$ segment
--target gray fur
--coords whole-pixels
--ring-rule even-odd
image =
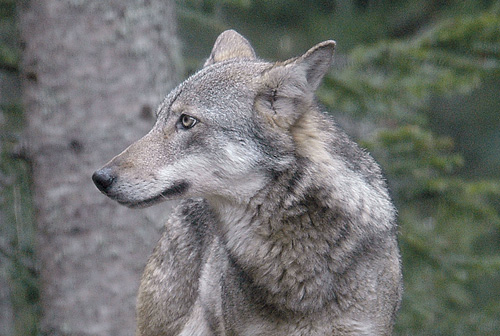
[[[399,252],[396,239],[396,214],[379,168],[372,158],[348,138],[327,115],[320,112],[314,100],[314,91],[331,64],[335,43],[331,41],[320,43],[300,57],[281,63],[268,63],[257,59],[248,41],[232,30],[220,35],[210,57],[203,68],[170,93],[159,108],[157,122],[150,132],[93,175],[94,181],[105,194],[128,206],[146,206],[166,199],[185,198],[169,219],[166,228],[145,269],[138,297],[138,336],[181,335],[390,335],[401,298],[401,276]],[[195,118],[193,128],[182,127],[182,115]]]

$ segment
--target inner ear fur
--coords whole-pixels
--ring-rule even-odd
[[[281,127],[289,127],[295,123],[303,113],[311,108],[314,100],[314,92],[320,84],[322,79],[329,69],[332,63],[335,45],[334,41],[329,40],[318,44],[299,57],[291,59],[282,63],[277,63],[264,72],[262,76],[263,87],[256,100],[256,107],[263,113],[267,114],[275,123]]]
[[[332,40],[328,40],[320,43],[310,49],[302,56],[292,61],[297,67],[302,68],[305,73],[306,79],[312,90],[316,90],[320,84],[322,79],[329,69],[333,61],[333,58],[336,42]]]
[[[251,45],[248,40],[234,30],[226,30],[218,36],[211,53],[209,57],[204,64],[204,67],[220,62],[231,59],[256,59],[256,55]]]

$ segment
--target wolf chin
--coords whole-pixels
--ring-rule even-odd
[[[278,63],[268,63],[257,58],[249,42],[235,31],[229,30],[219,36],[204,67],[181,84],[168,95],[157,110],[157,121],[150,132],[93,174],[95,185],[107,196],[129,207],[145,207],[165,200],[183,199],[166,224],[165,230],[146,266],[139,290],[137,306],[137,336],[176,335],[391,335],[402,292],[400,259],[396,235],[396,214],[379,167],[371,157],[348,138],[329,116],[321,112],[315,102],[314,93],[332,63],[335,41],[325,41],[313,47],[302,56]]]

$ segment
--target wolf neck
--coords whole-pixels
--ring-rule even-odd
[[[297,146],[296,162],[290,166],[289,170],[282,173],[264,189],[246,203],[232,202],[227,200],[209,201],[215,209],[220,221],[219,229],[231,261],[240,267],[250,285],[265,291],[265,297],[270,298],[267,304],[291,312],[309,312],[319,310],[328,302],[334,299],[332,272],[337,266],[331,264],[332,248],[341,236],[345,221],[341,218],[334,204],[330,201],[331,191],[321,185],[321,175],[329,173],[325,170],[325,158],[321,159],[319,153],[322,145],[317,143],[315,138],[303,133],[307,131],[307,125],[301,127],[294,137],[316,151],[313,157],[303,157],[300,152],[301,148]]]
[[[328,301],[333,300],[329,272],[330,265],[325,262],[331,245],[337,237],[329,236],[324,223],[319,221],[321,214],[332,219],[336,216],[333,212],[326,214],[328,210],[313,196],[304,194],[302,182],[308,178],[306,172],[297,170],[288,172],[278,182],[272,183],[264,195],[258,195],[247,204],[220,202],[215,206],[220,222],[220,232],[230,259],[244,274],[250,286],[254,286],[266,292],[265,297],[270,298],[269,305],[292,312],[311,312],[319,309]],[[322,220],[330,221],[327,217]]]
[[[372,227],[381,226],[378,230],[390,229],[393,210],[385,190],[367,183],[358,173],[350,169],[343,159],[327,151],[323,136],[313,132],[311,124],[319,121],[309,119],[297,124],[292,134],[296,145],[295,163],[290,165],[289,170],[282,173],[257,195],[245,203],[222,201],[211,202],[219,218],[220,231],[231,261],[240,267],[250,285],[266,292],[265,297],[270,298],[268,304],[276,309],[285,309],[290,312],[312,312],[322,309],[327,303],[335,301],[335,285],[340,281],[338,277],[345,273],[353,254],[362,252],[354,249],[356,244],[350,234],[354,231],[365,231],[365,235],[356,235],[370,238]],[[371,202],[378,199],[383,201]],[[318,130],[317,123],[314,128]]]

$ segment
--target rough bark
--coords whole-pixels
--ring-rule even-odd
[[[38,231],[38,254],[41,266],[42,331],[51,335],[133,335],[135,326],[135,298],[141,273],[168,210],[166,205],[146,210],[132,210],[120,206],[99,193],[91,181],[92,172],[148,131],[154,121],[152,116],[157,105],[176,81],[178,46],[176,42],[173,1],[157,0],[89,0],[36,0],[22,3],[20,23],[25,51],[21,69],[24,74],[24,101],[28,123],[27,131],[33,163],[33,174]]]

